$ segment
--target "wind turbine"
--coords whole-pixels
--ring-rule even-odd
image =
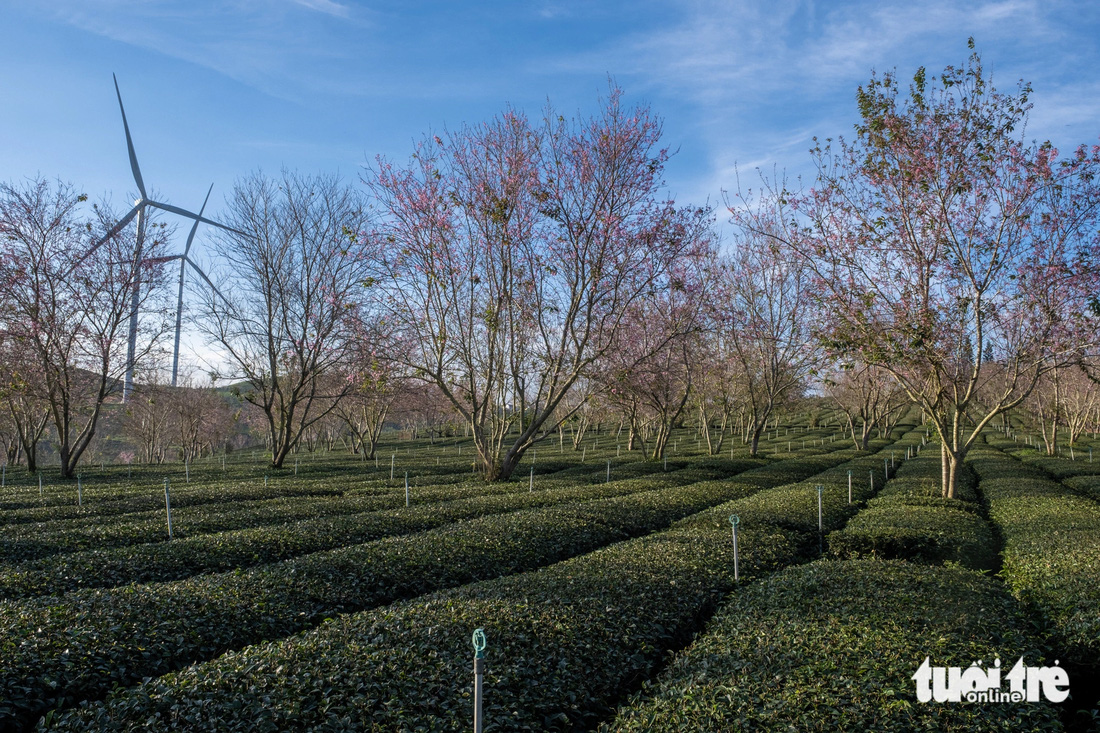
[[[195,218],[187,239],[183,253],[149,260],[156,263],[167,262],[175,260],[180,260],[177,306],[175,326],[172,373],[172,387],[177,386],[180,341],[181,336],[183,299],[186,267],[189,265],[209,286],[215,295],[228,304],[228,300],[220,292],[203,270],[188,256],[199,224],[203,220],[202,215],[208,202],[214,184],[211,185],[198,214]],[[237,231],[221,225],[217,226],[232,231]]]
[[[116,77],[112,74],[124,127],[130,164],[139,195],[132,209],[125,215],[98,241],[86,252],[77,265],[137,217],[136,257],[141,262],[144,243],[147,207],[156,208],[194,220],[184,254],[158,259],[162,260],[181,259],[180,298],[178,302],[173,370],[173,385],[176,384],[181,319],[183,270],[184,264],[189,264],[213,287],[209,279],[187,255],[199,222],[205,223],[242,236],[249,236],[242,232],[197,214],[169,204],[150,199],[143,182]],[[134,357],[136,349],[138,308],[140,301],[140,268],[135,279],[131,303],[126,371],[123,392],[123,402],[127,401],[133,386]]]

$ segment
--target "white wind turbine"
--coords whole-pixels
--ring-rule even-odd
[[[172,387],[177,386],[179,355],[182,321],[183,299],[186,269],[188,265],[205,281],[215,295],[228,305],[228,302],[198,264],[188,256],[200,221],[210,221],[201,217],[204,211],[213,187],[212,183],[198,215],[193,215],[194,221],[186,241],[184,252],[180,254],[150,259],[150,262],[167,262],[175,260],[180,260],[177,306],[175,326],[172,373]],[[240,232],[220,224],[214,224],[229,231]]]
[[[182,298],[185,266],[189,265],[221,296],[207,276],[188,255],[199,223],[205,223],[247,237],[244,233],[202,216],[206,204],[205,200],[199,214],[162,202],[150,199],[144,185],[128,125],[116,77],[113,75],[114,82],[123,122],[131,168],[140,196],[134,203],[133,208],[125,215],[98,241],[86,252],[82,261],[137,217],[137,258],[141,261],[145,234],[146,207],[156,208],[194,220],[183,254],[160,258],[156,261],[167,261],[179,259],[181,263],[177,309],[172,380],[173,387],[177,384],[178,362],[182,312]],[[136,348],[138,307],[140,300],[140,271],[139,269],[132,296],[126,369],[122,400],[127,401],[133,386],[134,359]]]

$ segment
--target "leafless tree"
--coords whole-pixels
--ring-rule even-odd
[[[811,335],[809,274],[797,259],[787,257],[765,238],[746,228],[730,259],[720,271],[719,296],[713,299],[714,318],[721,341],[731,363],[730,376],[743,381],[745,388],[745,432],[753,457],[757,452],[760,438],[769,420],[788,401],[801,395],[808,376],[818,356]]]
[[[360,234],[368,221],[359,195],[334,176],[308,176],[285,171],[276,180],[257,173],[239,181],[229,199],[224,222],[245,235],[219,231],[215,248],[221,263],[217,294],[205,287],[198,288],[203,297],[201,328],[226,355],[229,373],[218,376],[245,380],[248,388],[240,390],[241,398],[258,407],[266,418],[273,467],[280,467],[307,428],[328,414],[353,385],[346,380],[329,379],[345,368],[354,335],[354,324],[363,304],[370,266]]]
[[[898,415],[912,402],[889,373],[876,367],[859,364],[849,364],[825,380],[825,392],[835,406],[845,415],[848,431],[857,450],[866,450],[875,430],[879,428],[889,428],[891,417]]]

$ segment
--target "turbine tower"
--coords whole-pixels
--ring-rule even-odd
[[[189,250],[199,223],[205,223],[247,237],[244,233],[202,216],[206,202],[199,214],[162,202],[156,201],[149,198],[141,175],[116,76],[112,74],[123,123],[131,169],[139,194],[132,209],[125,215],[98,241],[81,257],[82,261],[136,218],[137,234],[136,248],[138,261],[142,260],[146,221],[146,207],[152,207],[194,220],[184,254],[158,259],[158,261],[181,259],[180,290],[177,312],[172,384],[176,384],[181,323],[183,277],[183,268],[189,263],[213,289],[213,283],[188,256]],[[135,280],[131,303],[126,369],[123,391],[123,402],[127,401],[133,387],[133,375],[136,346],[141,282],[139,269]]]
[[[229,303],[203,270],[188,256],[197,230],[213,187],[212,183],[188,235],[183,253],[149,260],[150,262],[157,263],[179,260],[180,264],[178,287],[177,309],[176,313],[171,386],[177,386],[180,341],[181,336],[183,300],[186,267],[189,265],[209,286],[214,294],[224,302]],[[217,225],[230,231],[237,231],[224,226]]]

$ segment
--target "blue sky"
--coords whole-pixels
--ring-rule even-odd
[[[1010,89],[1022,77],[1034,85],[1031,136],[1063,147],[1097,142],[1100,131],[1100,3],[1050,0],[815,2],[811,0],[698,0],[422,2],[336,0],[52,0],[48,2],[0,1],[0,179],[14,180],[39,174],[72,182],[94,197],[108,194],[121,210],[135,193],[110,74],[117,73],[145,182],[162,200],[196,210],[211,182],[215,186],[209,209],[215,216],[235,179],[259,168],[274,174],[283,166],[308,172],[337,171],[354,183],[365,161],[379,154],[405,161],[416,139],[425,133],[489,118],[510,104],[536,116],[548,99],[563,113],[591,112],[610,75],[624,88],[628,101],[647,103],[665,120],[665,142],[678,151],[665,172],[671,194],[681,203],[721,203],[721,190],[735,187],[735,164],[752,183],[754,167],[811,176],[810,138],[849,134],[856,117],[854,93],[875,68],[908,77],[922,64],[932,71],[967,60],[966,39],[972,35],[997,86]]]

